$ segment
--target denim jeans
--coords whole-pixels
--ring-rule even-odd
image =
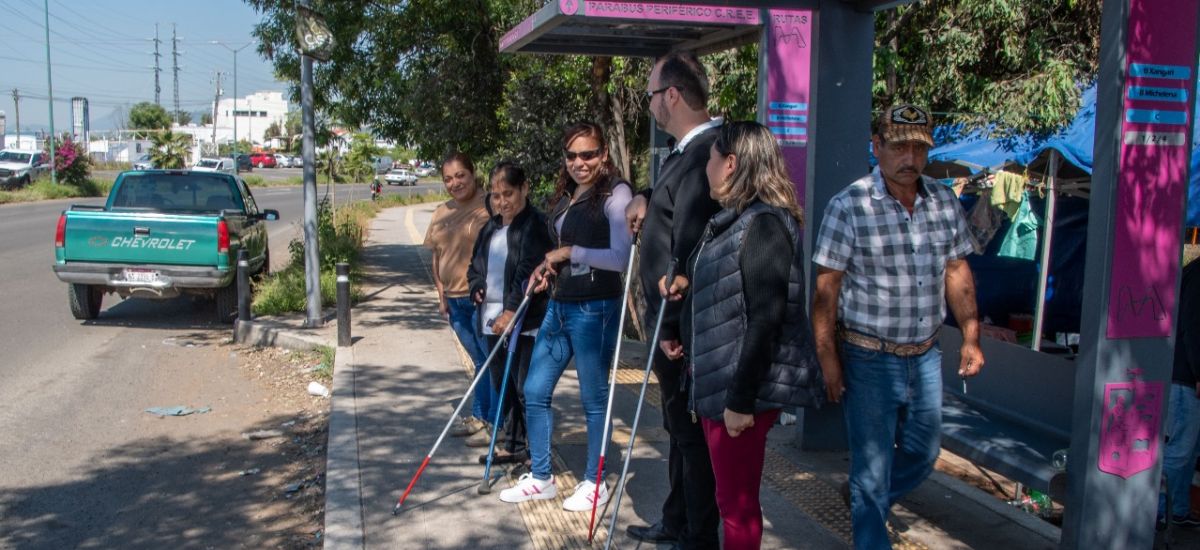
[[[479,332],[476,314],[476,306],[468,296],[460,298],[447,298],[450,324],[459,341],[466,350],[474,364],[476,376],[490,352],[485,339]],[[495,416],[494,404],[499,399],[486,376],[475,388],[471,414],[475,418],[491,422]]]
[[[1172,507],[1170,511],[1172,516],[1187,516],[1190,510],[1190,489],[1200,444],[1200,400],[1196,396],[1196,388],[1176,383],[1170,385],[1166,427],[1168,440],[1163,454],[1163,471],[1166,478],[1166,489],[1170,493]],[[1165,518],[1166,494],[1161,494],[1157,514]]]
[[[922,483],[931,472],[940,450],[942,391],[941,350],[936,346],[920,356],[902,357],[842,343],[841,355],[846,391],[843,400],[851,457],[850,493],[853,540],[855,549],[891,549],[885,525],[890,508],[899,499]]]
[[[563,372],[573,357],[580,385],[580,395],[586,423],[588,445],[587,464],[583,479],[594,480],[598,471],[600,446],[607,435],[603,433],[608,394],[608,376],[616,343],[620,309],[619,297],[590,301],[570,302],[550,301],[536,341],[525,385],[526,412],[532,474],[539,480],[549,480],[552,474],[550,452],[553,424],[552,395]]]

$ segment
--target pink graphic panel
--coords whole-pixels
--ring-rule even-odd
[[[1190,96],[1196,77],[1194,60],[1198,4],[1193,0],[1131,0],[1128,27],[1128,62],[1123,100],[1121,142],[1117,183],[1112,272],[1106,335],[1110,338],[1167,337],[1172,333],[1176,282],[1179,266],[1184,194],[1186,189],[1193,100]]]
[[[812,11],[774,9],[768,11],[768,21],[764,28],[767,34],[767,110],[759,116],[779,141],[792,179],[796,187],[798,201],[803,205],[806,181],[809,104],[810,96],[811,62]]]
[[[759,10],[755,8],[666,3],[595,1],[585,1],[584,6],[584,15],[590,17],[619,18],[630,19],[745,25],[756,25],[760,23]]]
[[[1157,456],[1164,384],[1160,382],[1133,381],[1105,384],[1098,462],[1098,469],[1103,472],[1127,478],[1153,467]]]

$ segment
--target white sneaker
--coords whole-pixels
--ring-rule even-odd
[[[501,491],[499,497],[501,501],[511,503],[518,503],[530,500],[542,500],[555,498],[557,494],[556,486],[553,478],[545,481],[535,478],[532,473],[527,473],[519,477],[518,484],[511,488]]]
[[[564,509],[577,512],[584,511],[591,511],[593,507],[593,499],[596,498],[596,484],[592,481],[583,481],[576,485],[573,495],[565,500],[563,504]],[[600,485],[598,499],[596,507],[600,507],[607,503],[609,499],[609,494],[606,485]]]

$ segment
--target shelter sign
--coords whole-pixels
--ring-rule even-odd
[[[765,106],[760,104],[760,121],[768,127],[779,142],[790,175],[796,187],[797,197],[803,202],[805,195],[810,94],[812,18],[813,12],[806,10],[767,9],[768,20],[764,26],[767,76]]]
[[[1166,338],[1172,331],[1184,201],[1188,181],[1189,149],[1193,101],[1188,100],[1195,88],[1194,60],[1198,7],[1194,0],[1129,0],[1127,57],[1115,215],[1107,332],[1107,338]]]

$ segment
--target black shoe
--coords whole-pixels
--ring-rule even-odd
[[[1200,519],[1194,515],[1189,514],[1182,516],[1172,516],[1171,523],[1174,525],[1186,528],[1193,529],[1200,526]]]
[[[659,522],[649,526],[632,525],[627,527],[627,534],[632,538],[643,542],[662,543],[672,542],[673,543],[678,543],[679,539],[678,535],[666,529],[663,523]]]

